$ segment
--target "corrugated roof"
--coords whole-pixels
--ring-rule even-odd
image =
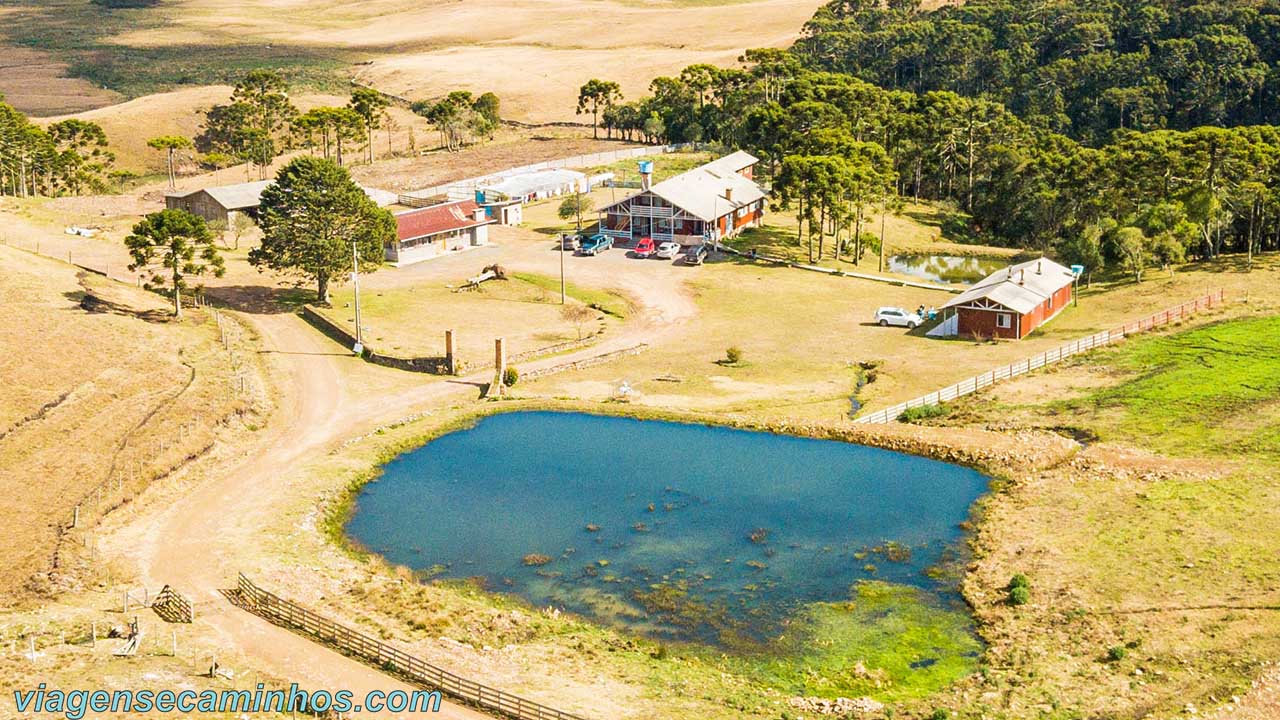
[[[757,163],[759,159],[745,151],[740,150],[701,166],[703,168],[729,172],[738,172]]]
[[[577,171],[564,169],[552,169],[519,174],[508,177],[482,187],[485,192],[494,192],[510,197],[523,197],[534,193],[558,190],[568,185],[585,185],[586,174]]]
[[[1021,314],[1027,314],[1059,290],[1075,281],[1075,276],[1070,269],[1044,257],[1015,265],[995,272],[943,306],[947,308],[965,305],[979,299],[990,300]]]
[[[492,223],[490,219],[475,220],[475,213],[479,206],[474,200],[463,200],[395,214],[398,238],[402,241],[435,235],[447,232],[466,229]]]
[[[261,200],[261,192],[274,183],[274,179],[253,182],[203,188],[181,193],[168,193],[165,197],[174,197],[185,198],[200,192],[205,192],[225,210],[242,210],[259,207]],[[399,201],[395,193],[361,186],[362,190],[381,208]]]

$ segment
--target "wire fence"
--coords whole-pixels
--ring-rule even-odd
[[[334,647],[346,654],[360,659],[386,672],[405,677],[457,700],[520,720],[584,720],[582,717],[558,710],[467,679],[437,667],[362,633],[327,619],[303,607],[260,588],[241,573],[238,579],[240,601],[245,609],[277,625],[298,631],[320,642]]]
[[[927,406],[932,406],[974,393],[995,384],[1062,361],[1072,356],[1115,343],[1130,335],[1148,331],[1224,303],[1224,292],[1220,290],[1116,328],[1073,341],[1034,356],[961,381],[942,389],[855,419],[856,424],[883,424],[895,421],[907,410]]]

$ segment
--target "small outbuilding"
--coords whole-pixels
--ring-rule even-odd
[[[942,309],[955,311],[955,319],[946,321],[955,323],[955,334],[966,337],[1021,339],[1050,320],[1068,306],[1072,299],[1073,286],[1077,276],[1069,269],[1044,257],[998,270],[946,304]]]
[[[455,251],[488,244],[488,226],[494,222],[486,213],[485,209],[472,200],[464,200],[396,213],[397,238],[385,246],[386,261],[399,266],[415,263]]]

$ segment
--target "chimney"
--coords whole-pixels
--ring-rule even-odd
[[[1019,284],[1024,286],[1025,282],[1025,269],[1020,270],[1020,275]]]
[[[726,200],[732,203],[732,195],[733,191],[731,187],[730,188],[726,188],[725,192],[725,196]]]
[[[1037,263],[1037,268],[1036,273],[1038,274],[1042,274],[1042,264],[1043,260],[1039,260]]]

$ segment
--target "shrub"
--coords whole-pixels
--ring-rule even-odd
[[[950,408],[942,404],[935,404],[931,405],[925,405],[905,410],[899,415],[898,421],[910,423],[933,418],[944,417],[950,414]]]
[[[950,716],[949,712],[942,708],[936,708],[930,716],[930,720],[947,720]]]
[[[743,355],[742,350],[735,346],[727,348],[725,363],[731,365],[736,365],[742,362]]]
[[[503,382],[505,386],[510,387],[516,385],[519,380],[519,372],[517,368],[513,366],[508,366],[505,371],[503,377]]]
[[[1019,587],[1030,588],[1029,580],[1025,574],[1017,573],[1011,579],[1007,587],[1011,589]]]
[[[1029,588],[1023,586],[1011,587],[1008,593],[1008,603],[1015,606],[1023,605],[1030,601]]]
[[[1107,650],[1107,657],[1110,662],[1117,662],[1123,660],[1127,653],[1127,649],[1122,646],[1113,646]]]

